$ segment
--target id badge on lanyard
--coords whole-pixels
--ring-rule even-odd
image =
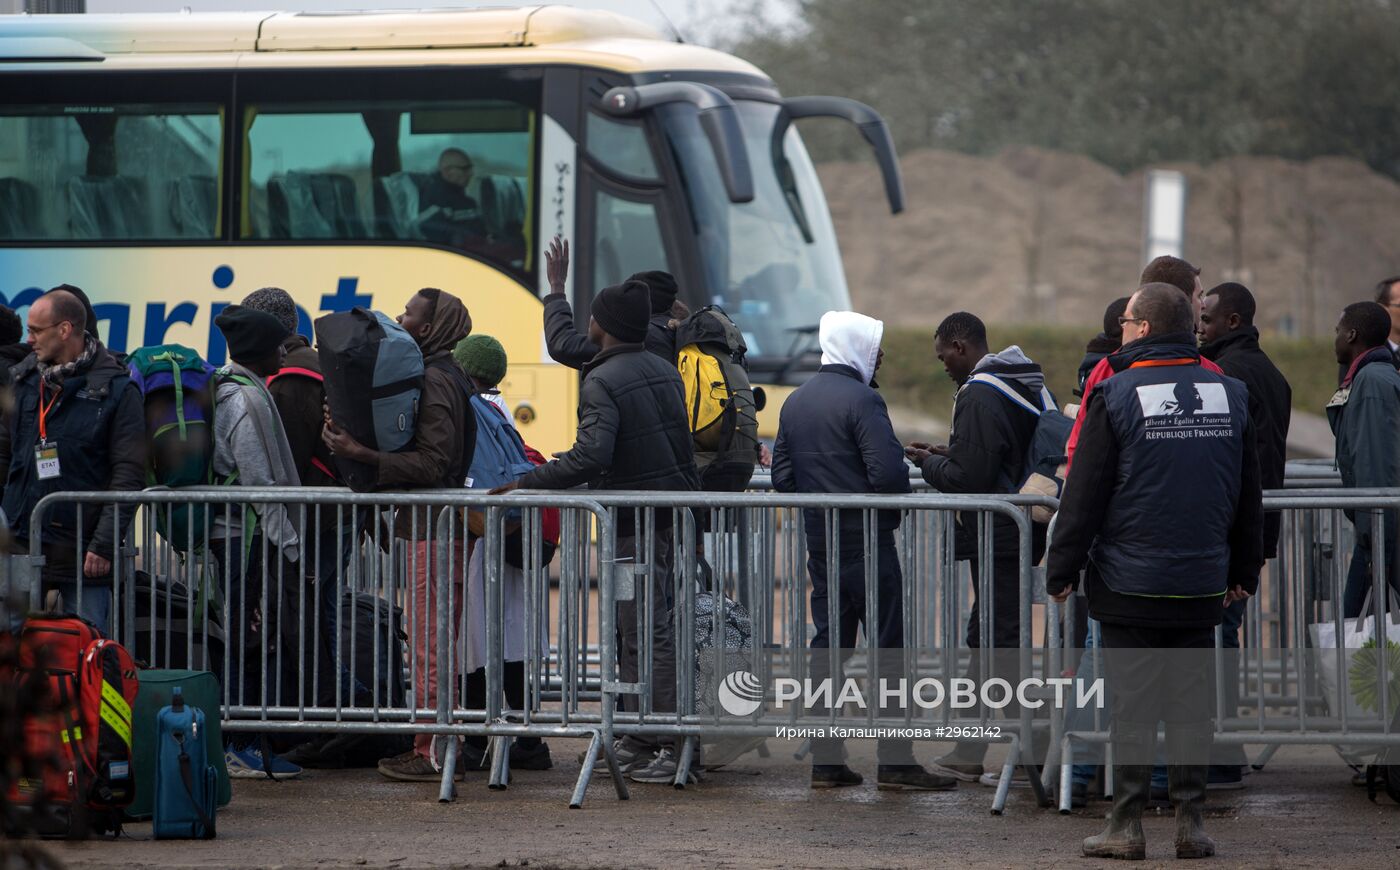
[[[47,438],[46,417],[59,397],[56,395],[46,403],[44,399],[44,382],[41,377],[39,388],[40,397],[39,418],[39,427],[40,439],[35,448],[36,467],[39,480],[51,480],[60,477],[61,471],[57,443]]]

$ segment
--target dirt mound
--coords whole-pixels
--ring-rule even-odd
[[[1094,324],[1109,301],[1134,289],[1143,264],[1144,172],[1121,174],[1086,157],[1020,146],[986,158],[933,150],[915,151],[902,159],[909,208],[900,216],[889,215],[873,163],[825,163],[819,169],[839,235],[853,300],[863,312],[904,323],[934,324],[953,310],[969,309],[991,322]],[[1161,167],[1184,171],[1188,181],[1186,258],[1202,268],[1205,286],[1232,279],[1248,284],[1260,301],[1260,326],[1289,334],[1327,334],[1344,304],[1368,297],[1377,279],[1400,272],[1400,251],[1393,241],[1400,230],[1400,184],[1354,160],[1328,157],[1299,163],[1275,158],[1235,158],[1210,165],[1172,164]]]

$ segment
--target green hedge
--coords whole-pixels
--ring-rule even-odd
[[[895,329],[887,329],[883,343],[885,358],[877,379],[888,402],[946,420],[950,417],[954,386],[933,352],[932,329]],[[1084,346],[1096,330],[1041,326],[989,327],[989,341],[995,350],[1014,343],[1045,369],[1051,389],[1062,404],[1072,401],[1078,367],[1084,355]],[[1291,339],[1265,335],[1262,345],[1293,387],[1294,408],[1320,415],[1337,385],[1337,368],[1331,342],[1324,339]]]

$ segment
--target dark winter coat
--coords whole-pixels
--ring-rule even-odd
[[[773,453],[772,482],[776,491],[798,493],[909,493],[911,489],[902,447],[894,433],[885,402],[875,387],[862,382],[861,376],[851,365],[825,365],[784,402]],[[808,510],[803,512],[809,546],[825,546],[824,511]],[[859,537],[863,523],[860,511],[844,511],[841,515],[841,531]],[[881,531],[899,527],[900,511],[881,511],[879,522]]]
[[[1047,589],[1052,595],[1076,585],[1084,568],[1091,615],[1103,622],[1163,628],[1211,627],[1221,622],[1221,598],[1228,585],[1255,592],[1263,557],[1263,523],[1257,447],[1244,384],[1203,368],[1189,335],[1150,337],[1129,345],[1111,358],[1116,375],[1099,383],[1086,400],[1080,448],[1094,459],[1073,465],[1066,483],[1047,564]],[[1165,385],[1169,399],[1178,383],[1201,396],[1203,407],[1176,411],[1157,410],[1155,393]],[[1198,437],[1174,437],[1204,426]]]
[[[1250,411],[1257,437],[1261,484],[1266,491],[1283,488],[1287,455],[1287,438],[1291,416],[1291,386],[1259,345],[1259,331],[1251,325],[1201,347],[1201,356],[1217,363],[1226,375],[1243,381],[1250,391]],[[1280,512],[1270,512],[1265,516],[1264,535],[1264,550],[1266,558],[1276,557],[1281,521]]]
[[[134,491],[144,488],[146,477],[146,434],[142,398],[126,369],[100,344],[89,366],[67,377],[46,421],[48,440],[57,444],[61,476],[48,480],[39,480],[35,452],[39,437],[40,372],[33,354],[13,368],[15,408],[0,431],[0,468],[7,468],[2,505],[17,540],[29,539],[31,512],[42,497],[52,492],[93,490]],[[81,508],[85,550],[111,559],[118,536],[113,508],[90,504]],[[43,537],[46,543],[73,543],[79,530],[79,506],[70,503],[57,506],[46,513]],[[130,524],[131,511],[123,512],[123,526]],[[45,385],[46,401],[53,396]]]
[[[584,367],[578,410],[577,441],[566,453],[519,478],[520,489],[564,490],[583,485],[600,490],[697,491],[700,481],[694,460],[692,435],[687,424],[683,387],[678,371],[640,344],[622,344],[600,353]],[[631,512],[618,512],[619,537],[634,534]],[[673,512],[661,509],[656,514],[658,527],[668,526]]]
[[[1090,374],[1100,361],[1118,350],[1121,346],[1121,340],[1110,337],[1104,333],[1100,333],[1088,342],[1085,355],[1078,369],[1075,394],[1082,396],[1084,384]]]

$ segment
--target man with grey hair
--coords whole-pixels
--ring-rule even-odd
[[[0,427],[1,510],[12,524],[13,545],[28,554],[32,511],[45,495],[65,491],[135,491],[145,484],[145,418],[140,394],[124,367],[89,330],[89,312],[82,299],[66,289],[53,289],[29,305],[27,342],[33,351],[12,369],[14,406]],[[77,505],[71,502],[57,504],[43,516],[43,585],[63,593],[65,609],[83,616],[105,633],[110,630],[112,566],[132,512],[98,504]]]
[[[1170,795],[1177,817],[1176,854],[1181,859],[1214,855],[1215,846],[1202,827],[1212,726],[1214,632],[1226,605],[1254,594],[1263,560],[1263,515],[1257,447],[1245,384],[1203,367],[1193,335],[1195,318],[1188,298],[1172,284],[1142,286],[1131,298],[1122,318],[1124,348],[1106,358],[1114,376],[1097,384],[1086,398],[1080,449],[1093,460],[1074,464],[1066,481],[1047,565],[1047,593],[1062,603],[1084,579],[1091,616],[1100,622],[1108,689],[1113,693],[1114,805],[1106,831],[1083,842],[1084,856],[1135,859],[1146,857],[1141,815],[1147,804],[1159,721],[1165,721]]]

